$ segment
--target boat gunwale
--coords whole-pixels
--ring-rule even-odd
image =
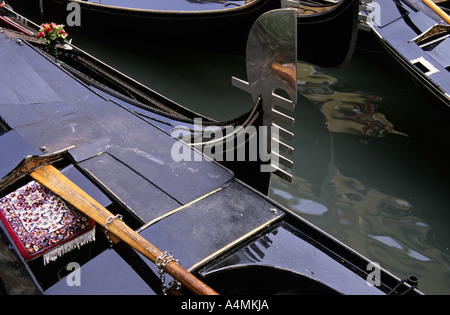
[[[386,51],[401,67],[403,69],[419,82],[422,83],[424,88],[433,96],[447,107],[450,107],[450,95],[435,81],[430,79],[425,73],[421,71],[409,60],[405,57],[403,52],[396,49],[391,41],[386,38],[384,34],[379,31],[402,18],[400,15],[397,19],[383,26],[379,26],[375,24],[371,26],[371,32]],[[439,71],[445,72],[446,69],[431,56],[427,56],[436,62],[440,68]],[[413,48],[417,51],[426,52],[418,45]],[[420,57],[420,53],[416,55]]]
[[[173,18],[173,17],[190,19],[201,18],[233,17],[257,11],[275,1],[271,0],[256,0],[238,7],[201,11],[190,11],[158,10],[123,7],[99,3],[88,2],[81,0],[46,0],[56,3],[69,3],[74,2],[79,4],[83,10],[97,11],[106,10],[110,13],[121,14],[133,13],[137,16],[154,15],[154,18]],[[319,12],[304,14],[299,13],[298,18],[300,19],[307,18],[309,23],[321,22],[323,20],[313,21],[310,19],[319,18],[329,15],[334,17],[341,14],[353,1],[341,0],[335,4],[323,5],[326,9]],[[322,7],[315,4],[310,4],[310,8]],[[292,9],[296,9],[298,8],[290,7]]]
[[[80,0],[50,0],[50,1],[62,3],[67,3],[74,2],[79,4],[83,8],[92,10],[92,8],[105,8],[111,11],[124,12],[131,12],[149,14],[151,13],[161,15],[192,15],[199,16],[210,15],[212,16],[220,14],[231,14],[236,12],[241,13],[240,11],[245,11],[249,10],[254,7],[257,9],[265,4],[274,1],[272,0],[256,0],[250,3],[247,3],[241,6],[237,7],[222,9],[209,10],[201,11],[191,11],[189,10],[185,11],[163,10],[141,9],[137,8],[121,7],[113,5],[98,3],[88,2]]]

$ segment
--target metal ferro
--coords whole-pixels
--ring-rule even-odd
[[[281,164],[288,168],[293,168],[293,162],[282,155],[281,151],[292,156],[294,148],[283,141],[292,141],[295,135],[285,127],[293,127],[296,120],[285,112],[294,112],[297,101],[297,21],[298,13],[296,9],[288,8],[268,12],[262,15],[254,24],[250,32],[247,43],[246,63],[248,82],[232,77],[232,84],[251,94],[254,102],[261,96],[263,112],[263,125],[269,128],[267,143],[268,151],[271,155],[271,164],[266,166],[275,174],[290,182],[293,176],[281,168]]]

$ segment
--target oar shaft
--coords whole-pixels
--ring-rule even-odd
[[[450,24],[450,16],[443,10],[431,0],[423,0],[423,2],[427,5],[443,19],[449,24]]]
[[[34,179],[65,200],[79,210],[90,217],[99,224],[104,227],[109,217],[110,218],[115,216],[55,168],[51,165],[47,165],[36,170],[30,174]],[[157,258],[164,254],[159,250],[120,220],[113,220],[108,226],[108,230],[143,255],[155,263]],[[193,293],[201,295],[217,295],[217,293],[186,270],[176,262],[169,262],[166,266],[165,271]]]

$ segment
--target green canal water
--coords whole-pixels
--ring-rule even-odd
[[[269,196],[368,258],[402,278],[413,274],[420,279],[419,288],[426,294],[450,294],[450,263],[449,150],[448,109],[433,101],[408,74],[387,55],[377,48],[360,47],[347,65],[338,69],[323,69],[298,61],[298,78],[299,98],[295,113],[294,178],[291,184],[273,176]],[[117,42],[102,40],[100,35],[72,32],[73,43],[152,89],[195,111],[219,120],[235,117],[252,107],[251,96],[231,86],[231,76],[246,80],[245,57],[236,55],[190,50],[179,47],[162,47],[155,43],[123,43],[121,37],[117,36]],[[151,47],[141,51],[142,45]]]

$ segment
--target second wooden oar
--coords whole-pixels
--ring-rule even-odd
[[[90,217],[98,223],[103,226],[107,225],[108,230],[143,255],[155,263],[159,260],[166,258],[165,254],[150,243],[120,220],[114,218],[115,216],[60,172],[53,165],[48,165],[40,168],[31,173],[31,177],[35,179],[54,193],[62,198],[79,210]],[[196,294],[203,295],[218,295],[216,292],[178,264],[177,262],[171,260],[162,262],[165,266],[165,271],[182,284],[187,289]]]
[[[436,4],[431,0],[423,0],[424,3],[428,6],[444,20],[449,24],[450,24],[450,16]]]

